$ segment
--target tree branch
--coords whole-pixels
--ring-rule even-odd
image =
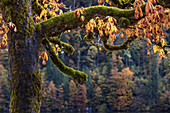
[[[134,37],[130,37],[126,40],[127,41],[120,45],[112,45],[106,42],[103,43],[105,44],[103,44],[105,49],[109,51],[121,50],[125,50],[129,48],[129,46],[132,42],[138,38],[137,36],[132,36]]]
[[[58,57],[51,47],[48,40],[46,39],[45,38],[42,42],[42,43],[46,49],[48,53],[51,60],[58,69],[63,73],[69,76],[70,76],[79,83],[82,84],[86,81],[87,81],[87,74],[86,74],[83,72],[76,70],[72,69],[74,68],[68,67],[58,58]]]
[[[94,7],[89,7],[84,9],[86,13],[84,16],[86,18],[84,22],[81,21],[80,18],[76,17],[74,17],[74,11],[67,12],[61,15],[59,15],[55,17],[49,19],[36,24],[38,26],[41,28],[41,35],[44,39],[44,37],[49,37],[56,36],[60,34],[65,31],[77,28],[81,26],[83,24],[87,24],[88,21],[92,18],[99,15],[104,16],[111,16],[117,19],[118,20],[118,24],[122,24],[120,23],[119,22],[119,18],[123,17],[129,20],[128,24],[132,25],[138,22],[141,18],[137,19],[135,19],[134,15],[135,9],[127,10],[129,9],[120,9],[115,7],[103,6],[92,6]],[[144,11],[145,6],[143,5],[141,5],[143,13]]]

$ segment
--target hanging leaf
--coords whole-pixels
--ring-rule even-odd
[[[144,16],[143,15],[143,13],[141,7],[139,7],[140,17]]]
[[[164,39],[161,39],[161,43],[162,47],[164,47],[166,43]]]
[[[165,39],[166,37],[166,36],[164,32],[162,30],[162,35]]]
[[[77,14],[77,10],[75,10],[74,13],[74,18]]]
[[[170,23],[169,21],[167,25],[166,23],[166,29],[167,31],[170,27]]]
[[[63,13],[62,9],[61,11],[60,9],[59,15],[62,15]]]
[[[138,6],[135,10],[135,19],[138,19],[139,17],[139,15]]]
[[[44,59],[42,63],[44,65],[46,65],[46,61]]]
[[[41,11],[43,12],[40,13],[40,18],[41,20],[42,16],[44,16],[47,12],[45,9]]]
[[[147,50],[147,56],[150,56],[150,52],[151,51]]]
[[[17,32],[17,28],[15,26],[14,31],[15,32]]]
[[[152,44],[149,38],[146,38],[147,42],[147,46],[150,46]]]

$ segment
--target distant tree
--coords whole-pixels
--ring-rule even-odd
[[[54,111],[58,109],[57,102],[58,102],[57,93],[57,88],[56,88],[54,83],[52,82],[54,81],[50,81],[50,82],[47,87],[45,91],[43,91],[43,95],[44,93],[43,98],[43,109],[46,111]]]
[[[76,109],[75,98],[75,97],[78,90],[76,84],[72,79],[69,83],[69,92],[68,96],[69,96],[68,108],[70,111],[74,111],[72,110]]]
[[[3,106],[4,94],[3,96],[1,85],[0,88],[0,111],[3,111]]]
[[[91,102],[92,108],[94,108],[96,112],[101,112],[102,109],[104,112],[105,108],[101,108],[101,106],[105,103],[103,103],[105,99],[103,95],[102,89],[98,86],[96,86],[93,90],[93,94],[92,97],[93,95]]]
[[[117,72],[119,73],[112,75],[114,76],[110,76],[107,83],[109,83],[111,84],[112,81],[112,85],[109,87],[110,91],[107,96],[107,98],[110,108],[111,106],[113,110],[120,110],[124,111],[125,110],[129,110],[130,107],[132,103],[133,97],[132,91],[134,84],[134,78],[133,74],[134,74],[133,72],[128,69],[130,68],[124,68],[121,72]]]
[[[88,102],[87,97],[87,89],[85,85],[81,85],[79,86],[80,88],[76,94],[75,99],[75,103],[77,111],[79,111],[84,112],[86,107],[86,103]]]
[[[57,103],[55,103],[56,106],[59,111],[63,111],[65,108],[66,110],[65,105],[64,93],[63,86],[64,88],[64,84],[62,84],[58,86],[57,89]]]

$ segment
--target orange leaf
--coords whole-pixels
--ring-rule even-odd
[[[121,32],[120,37],[123,38],[124,36],[123,32],[122,34]]]
[[[44,65],[46,65],[46,61],[44,59],[42,63]]]
[[[150,52],[151,51],[147,50],[147,56],[150,56]]]

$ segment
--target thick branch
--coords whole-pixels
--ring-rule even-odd
[[[79,83],[82,84],[86,81],[87,81],[87,74],[86,74],[83,72],[76,70],[72,69],[74,68],[68,67],[58,58],[58,57],[51,47],[48,40],[46,39],[45,38],[42,42],[48,53],[51,60],[58,69],[63,73],[69,76],[70,76]]]
[[[65,13],[41,22],[37,24],[41,29],[41,36],[44,37],[49,37],[56,36],[63,32],[68,30],[77,28],[81,26],[82,24],[86,24],[90,19],[96,16],[100,16],[98,15],[105,16],[112,16],[119,20],[122,16],[128,19],[131,25],[136,23],[140,18],[139,19],[135,19],[134,15],[135,9],[128,10],[126,9],[120,9],[115,7],[101,6],[95,6],[87,8],[84,9],[86,13],[84,16],[86,18],[84,22],[81,21],[80,18],[76,17],[74,17],[74,11],[67,12]],[[146,6],[142,6],[142,9],[144,13],[144,7]]]

